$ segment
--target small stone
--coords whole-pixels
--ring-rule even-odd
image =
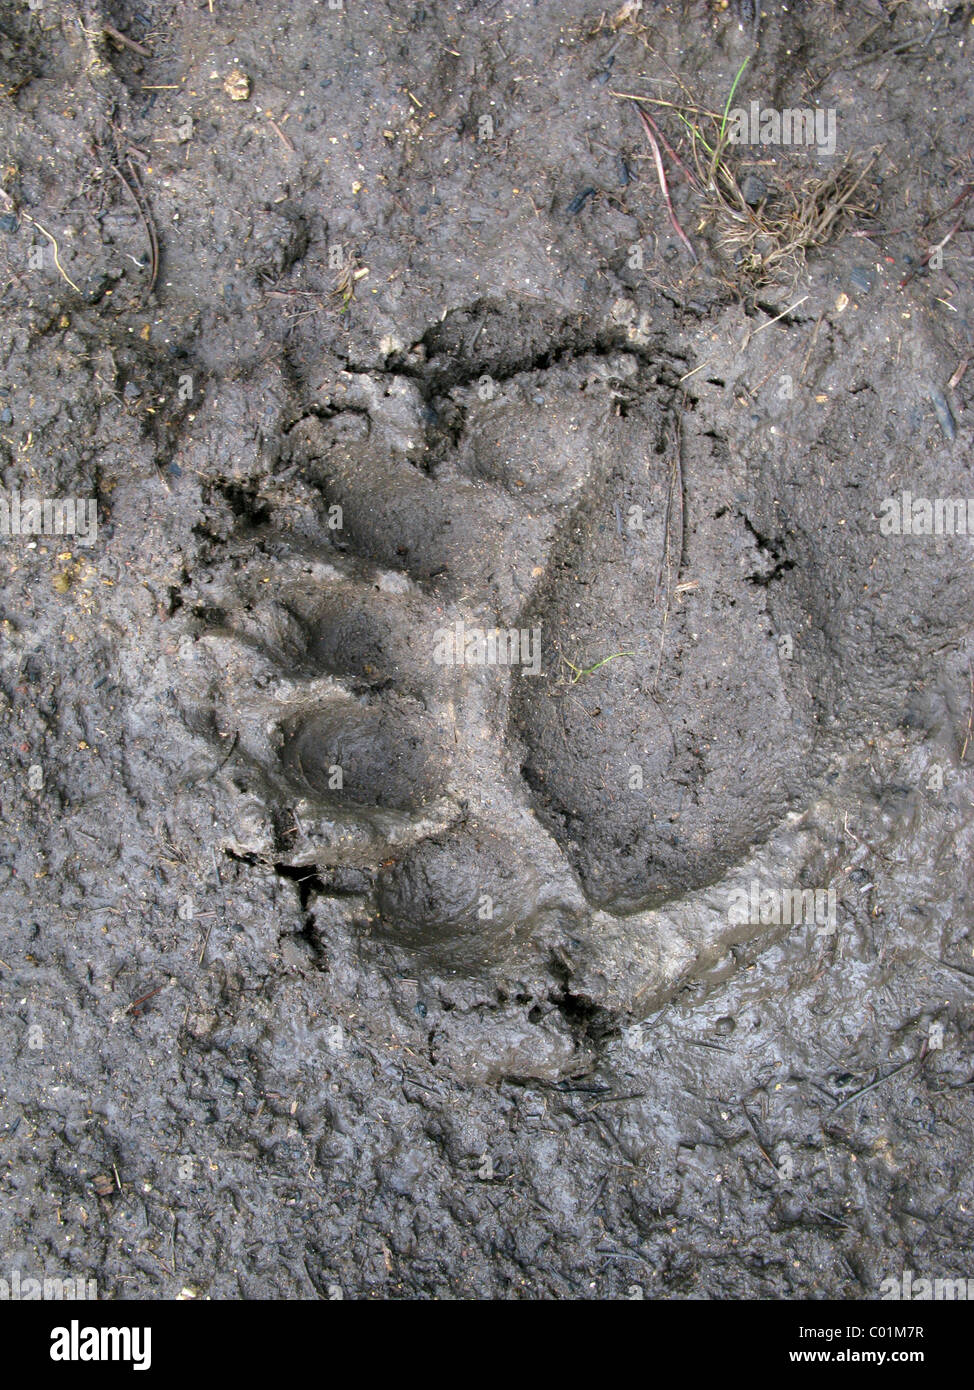
[[[753,207],[758,205],[767,197],[768,187],[766,182],[758,173],[748,172],[745,176],[741,185],[741,193],[746,205]]]
[[[90,304],[98,304],[112,284],[111,276],[104,272],[100,272],[92,275],[85,289],[85,297]]]
[[[225,92],[232,101],[247,101],[251,95],[252,85],[250,77],[238,69],[234,69],[225,80],[223,86]]]
[[[620,297],[614,301],[610,311],[612,319],[617,323],[624,324],[635,318],[638,309],[635,302],[630,299]]]
[[[19,224],[18,219],[15,214],[10,213],[0,216],[0,230],[8,234],[14,234],[18,229]]]
[[[779,1223],[784,1226],[793,1226],[802,1220],[803,1212],[802,1204],[798,1198],[789,1194],[783,1194],[775,1198],[772,1209]]]
[[[873,287],[874,279],[868,268],[860,266],[852,267],[850,274],[850,282],[854,289],[864,294],[868,294]]]

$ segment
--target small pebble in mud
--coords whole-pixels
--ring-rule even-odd
[[[93,275],[85,290],[85,297],[90,304],[98,304],[112,284],[111,277],[104,273]]]
[[[754,172],[748,172],[743,179],[741,186],[741,194],[746,204],[753,207],[758,205],[768,194],[768,186],[765,180],[758,174]]]
[[[19,223],[15,214],[9,213],[0,217],[0,230],[11,235],[17,231]]]
[[[854,289],[864,294],[868,294],[873,287],[874,280],[871,271],[865,267],[857,266],[850,271],[850,282]]]
[[[778,1221],[783,1225],[789,1226],[797,1224],[803,1217],[803,1208],[801,1202],[796,1198],[789,1196],[781,1196],[773,1203],[773,1208]]]
[[[566,209],[566,216],[572,217],[581,211],[588,199],[596,195],[596,189],[593,187],[587,187],[579,192],[570,202]]]
[[[936,388],[930,387],[928,393],[942,431],[948,441],[953,442],[956,436],[956,424],[951,409],[944,395]]]
[[[234,69],[225,80],[223,85],[225,93],[233,101],[244,101],[250,98],[252,84],[250,77],[238,69]]]

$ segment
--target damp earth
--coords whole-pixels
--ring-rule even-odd
[[[948,1279],[970,1272],[972,1183],[974,565],[960,500],[972,497],[972,4],[862,3],[426,4],[72,3],[9,6],[0,29],[0,340],[2,844],[0,848],[0,1248],[10,1271],[93,1280],[106,1298],[873,1298],[905,1269]],[[724,141],[733,99],[739,111],[816,111],[805,143]],[[32,497],[52,504],[30,526],[10,519]]]

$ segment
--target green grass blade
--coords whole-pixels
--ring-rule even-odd
[[[736,75],[730,90],[724,110],[720,131],[720,142],[722,145],[725,132],[728,115],[733,98],[742,75],[750,60],[750,55],[745,58]]]

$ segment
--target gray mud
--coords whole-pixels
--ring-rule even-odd
[[[277,3],[8,4],[0,18],[1,494],[96,501],[96,535],[2,535],[0,958],[0,1272],[88,1277],[109,1298],[876,1298],[885,1277],[971,1274],[972,915],[974,571],[969,534],[886,534],[887,498],[972,499],[972,4],[881,3],[594,5]],[[733,153],[741,185],[781,208],[804,180],[850,158],[864,178],[831,235],[763,277],[667,154],[674,215],[700,257],[695,264],[671,222],[630,93],[720,111],[745,58],[739,100],[836,111],[837,152],[757,146]],[[672,107],[646,105],[686,161],[690,142]]]

